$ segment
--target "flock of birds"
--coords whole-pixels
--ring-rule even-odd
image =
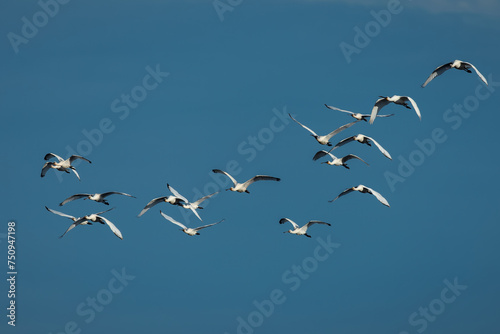
[[[318,151],[313,158],[314,162],[328,155],[332,159],[322,163],[349,168],[346,162],[353,159],[359,160],[368,165],[364,160],[352,153],[339,158],[332,154],[332,150],[354,141],[370,146],[374,144],[385,157],[392,160],[391,154],[374,139],[363,134],[354,135],[346,138],[333,145],[330,141],[332,137],[349,128],[358,122],[363,121],[373,124],[376,118],[387,118],[395,114],[379,115],[381,109],[391,103],[403,106],[408,109],[413,109],[421,120],[421,113],[415,101],[409,96],[394,96],[381,96],[375,103],[370,114],[363,114],[337,108],[324,104],[327,108],[348,114],[356,120],[344,125],[325,135],[321,136],[317,134],[312,130],[298,121],[289,114],[290,118],[306,130],[322,145],[333,146],[329,151],[323,150]],[[189,202],[186,198],[167,183],[171,195],[155,198],[148,203],[137,216],[140,217],[153,207],[163,202],[192,211],[201,222],[202,220],[197,210],[204,208],[199,205],[204,201],[219,193],[219,191],[205,196],[193,202]],[[92,225],[92,223],[106,224],[118,238],[123,239],[122,233],[114,224],[102,215],[114,208],[80,217],[76,217],[45,207],[51,213],[70,219],[72,223],[60,237],[61,238],[74,228],[80,225]],[[67,173],[73,172],[80,181],[80,177],[72,163],[76,160],[81,159],[91,164],[91,161],[79,155],[72,155],[66,160],[53,153],[47,153],[43,159],[47,161],[43,166],[41,174],[42,179],[50,169]],[[487,80],[471,63],[456,60],[438,67],[432,72],[422,86],[426,86],[435,78],[450,69],[462,70],[468,73],[472,73],[471,68],[487,86]],[[280,181],[280,178],[264,175],[255,176],[245,182],[240,183],[228,173],[219,169],[212,169],[213,173],[223,174],[232,181],[233,186],[225,190],[242,193],[249,193],[248,187],[256,181]],[[86,193],[75,194],[62,201],[58,206],[63,206],[68,203],[80,199],[89,200],[108,205],[107,197],[113,195],[119,195],[136,198],[128,193],[112,191],[110,192],[90,194]],[[380,193],[362,184],[345,189],[335,198],[328,202],[333,202],[343,196],[355,191],[372,195],[385,206],[390,207],[389,203]],[[307,232],[308,228],[315,224],[331,226],[331,224],[322,221],[312,220],[302,226],[287,218],[281,218],[279,224],[290,223],[294,229],[282,232],[311,237]],[[167,220],[180,227],[183,232],[191,236],[198,235],[200,230],[221,223],[224,219],[215,223],[204,225],[194,228],[189,228],[177,221],[160,210],[160,214]],[[57,161],[48,161],[52,159],[57,159]]]

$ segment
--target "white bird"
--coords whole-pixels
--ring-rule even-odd
[[[350,142],[354,141],[371,146],[371,142],[373,142],[384,156],[392,160],[392,158],[389,153],[389,152],[384,149],[379,143],[372,138],[364,135],[362,134],[357,134],[359,135],[352,136],[344,139],[337,143],[330,151],[331,151]]]
[[[350,127],[359,121],[359,120],[346,124],[340,127],[326,135],[322,136],[317,135],[315,132],[306,126],[302,124],[296,120],[289,114],[290,118],[293,120],[305,129],[311,133],[311,134],[320,144],[325,145],[332,146],[332,145],[329,141],[333,136]]]
[[[167,186],[171,192],[175,191],[174,195],[160,197],[152,199],[143,209],[139,214],[138,217],[140,217],[151,208],[156,205],[162,202],[165,202],[174,205],[182,206],[183,202],[187,202],[187,201],[183,196],[182,198],[176,195],[179,195],[174,189],[167,184]]]
[[[73,223],[69,227],[59,238],[61,238],[68,232],[78,225],[92,225],[91,221],[92,222],[96,222],[108,225],[111,230],[115,235],[121,239],[123,239],[122,235],[118,228],[110,221],[104,217],[100,215],[115,208],[113,208],[100,212],[78,218],[50,209],[46,207],[47,210],[53,213],[73,220]]]
[[[362,193],[368,193],[373,195],[383,204],[389,207],[390,207],[389,203],[388,202],[381,194],[370,188],[363,185],[359,185],[356,187],[352,187],[345,190],[341,193],[334,199],[329,201],[329,202],[333,202],[337,199],[353,191],[358,191]]]
[[[181,206],[186,209],[190,209],[197,217],[198,219],[202,220],[198,213],[195,209],[204,209],[198,205],[202,203],[202,202],[218,193],[218,192],[213,193],[209,195],[203,197],[192,203],[191,203],[183,196],[168,184],[166,185],[169,189],[176,197],[181,199],[184,203],[181,202],[177,205]]]
[[[370,114],[366,114],[356,113],[346,110],[345,110],[325,104],[326,107],[332,110],[340,111],[346,113],[350,114],[350,116],[358,120],[362,120],[366,122],[368,118],[370,118],[371,115]],[[375,117],[389,117],[395,115],[393,114],[389,114],[385,115],[378,115]]]
[[[243,183],[239,183],[228,173],[224,171],[217,169],[215,169],[211,170],[215,173],[223,174],[230,178],[234,185],[234,186],[227,189],[225,190],[229,190],[242,193],[243,192],[250,193],[247,189],[251,184],[257,181],[265,180],[280,181],[280,178],[272,177],[273,176],[259,175],[255,176],[252,178]]]
[[[75,155],[70,156],[69,158],[65,160],[58,155],[51,153],[45,154],[44,160],[48,160],[52,158],[57,158],[58,162],[49,161],[45,163],[42,169],[41,177],[44,177],[47,171],[52,168],[63,172],[70,173],[69,170],[73,171],[79,180],[80,180],[79,174],[77,172],[74,166],[72,166],[73,161],[77,159],[81,159],[91,163],[91,161],[81,156]]]
[[[475,66],[470,63],[458,60],[442,65],[436,68],[422,85],[421,87],[423,88],[431,81],[438,76],[442,74],[448,70],[454,68],[458,70],[462,70],[468,73],[472,73],[470,68],[474,69],[474,70],[481,80],[487,85],[489,85],[485,77],[479,72]]]
[[[325,222],[313,220],[310,221],[301,227],[298,225],[293,221],[287,218],[283,218],[278,222],[281,224],[285,224],[283,223],[287,222],[291,223],[294,229],[283,232],[284,233],[289,233],[299,235],[304,235],[310,238],[311,238],[311,236],[307,234],[307,230],[311,225],[316,224],[321,224],[329,226],[331,226],[331,224]]]
[[[161,215],[166,219],[182,228],[182,231],[187,234],[191,236],[195,235],[199,235],[198,231],[205,228],[218,224],[223,221],[225,220],[223,219],[218,222],[202,226],[195,228],[189,228],[184,225],[181,223],[175,220],[171,217],[167,215],[160,210]]]
[[[325,156],[325,155],[329,155],[332,159],[332,161],[321,162],[329,165],[342,166],[346,168],[346,169],[350,169],[351,168],[346,165],[346,162],[352,159],[357,159],[363,162],[367,165],[370,165],[364,161],[364,160],[357,156],[352,154],[349,154],[341,158],[338,158],[331,153],[330,154],[331,150],[329,151],[322,150],[317,152],[313,158],[314,162],[315,161]]]
[[[380,109],[392,102],[393,103],[404,106],[408,109],[412,109],[406,102],[410,102],[418,116],[421,120],[421,114],[419,109],[416,103],[411,97],[407,96],[403,96],[393,95],[392,97],[388,97],[380,96],[380,99],[377,100],[372,110],[372,111],[369,123],[372,125]]]
[[[136,198],[133,196],[125,193],[119,192],[107,192],[105,193],[85,194],[86,193],[72,195],[59,204],[59,206],[62,206],[67,203],[81,198],[92,200],[100,203],[104,203],[105,205],[109,205],[109,204],[105,199],[106,197],[111,195],[114,194],[124,195],[129,197]]]

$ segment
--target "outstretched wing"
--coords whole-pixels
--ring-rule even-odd
[[[463,63],[472,68],[473,68],[476,73],[483,82],[487,85],[488,85],[488,83],[486,79],[477,69],[473,64],[466,62],[461,62]]]
[[[167,183],[167,186],[170,191],[171,191],[174,196],[180,199],[186,203],[189,203],[189,201],[183,196]]]
[[[134,198],[136,198],[136,197],[126,193],[120,192],[115,192],[111,191],[113,192],[106,192],[101,194],[101,198],[104,198],[110,195],[115,194],[122,195]]]
[[[234,185],[235,186],[239,183],[228,173],[224,171],[217,169],[213,169],[212,172],[216,173],[223,174],[230,178]]]
[[[344,162],[348,161],[352,159],[356,159],[361,161],[365,163],[366,165],[370,165],[364,161],[364,160],[357,156],[353,154],[349,154],[347,155],[342,158],[342,162]]]
[[[100,215],[104,213],[108,212],[114,209],[114,207],[109,209],[108,209],[104,211],[96,213],[96,215]]]
[[[117,237],[123,240],[123,237],[119,229],[110,221],[106,218],[101,216],[98,216],[99,219],[106,224]]]
[[[205,228],[218,224],[224,221],[224,219],[223,219],[218,222],[202,226],[198,227],[193,230],[198,231]]]
[[[374,190],[368,187],[364,186],[363,187],[365,188],[373,195],[383,204],[389,207],[390,207],[389,203],[388,202],[381,194]]]
[[[247,181],[243,184],[243,187],[246,188],[253,183],[257,181],[265,180],[276,181],[280,181],[280,178],[264,175],[257,175]]]
[[[330,151],[331,151],[348,143],[355,140],[355,136],[351,136],[351,137],[346,138],[337,143]]]
[[[319,151],[314,155],[313,160],[315,161],[327,155],[329,155],[333,159],[337,158],[334,155],[329,152],[325,151],[326,150],[322,150],[320,151]]]
[[[84,160],[90,163],[91,163],[91,161],[81,156],[77,155],[72,155],[69,159],[70,164],[72,164],[74,160],[79,159]]]
[[[77,172],[75,168],[70,168],[70,170],[74,172],[78,179],[81,181],[81,180],[78,173]]]
[[[171,217],[167,215],[160,210],[161,215],[166,219],[170,221],[172,223],[177,225],[183,229],[187,229],[187,227],[181,223],[175,220]]]
[[[281,224],[285,224],[283,223],[287,222],[291,223],[294,229],[295,229],[299,228],[298,224],[297,224],[293,221],[287,218],[283,218],[278,222]]]
[[[338,128],[327,135],[324,137],[328,140],[330,140],[330,138],[348,128],[360,121],[361,120],[357,120],[350,123],[344,125]]]
[[[329,201],[329,202],[333,202],[339,198],[355,190],[351,189],[353,188],[349,188],[347,189],[342,192],[334,199]]]
[[[340,111],[345,113],[354,114],[356,113],[349,111],[341,109],[331,106],[330,106],[326,104],[324,104],[326,107],[332,110]]]
[[[296,120],[290,115],[292,114],[289,114],[290,118],[300,125],[301,126],[308,131],[314,136],[318,136],[315,132],[306,126],[302,124]]]
[[[219,191],[216,192],[211,194],[203,197],[192,203],[193,205],[197,206],[207,199],[219,193]]]
[[[382,153],[388,158],[392,160],[392,158],[388,151],[387,151],[376,141],[372,138],[371,137],[365,136],[369,141],[373,142]]]
[[[71,201],[73,201],[82,198],[90,196],[90,194],[76,194],[67,198],[62,202],[58,205],[61,206],[62,206],[67,203]]]
[[[55,210],[53,210],[51,209],[46,206],[44,207],[50,212],[57,215],[68,218],[73,220],[74,218],[75,220],[75,217],[67,214],[61,213],[63,212],[59,212]]]
[[[139,217],[140,217],[147,211],[152,207],[165,200],[168,197],[160,197],[152,200],[145,206],[138,216]]]
[[[54,162],[46,162],[43,167],[41,173],[41,177],[44,177],[47,171],[50,170],[53,163]]]
[[[385,106],[390,103],[386,98],[381,98],[377,100],[372,110],[369,123],[372,124],[373,124],[374,121],[378,114],[379,110]]]
[[[419,118],[421,121],[421,114],[419,109],[416,103],[411,97],[407,96],[403,96],[400,98],[406,101],[409,101],[413,107]]]
[[[329,223],[324,222],[320,221],[313,220],[309,221],[306,225],[308,229],[311,225],[317,224],[320,224],[330,226],[332,225]]]
[[[436,77],[442,74],[446,71],[450,69],[453,63],[451,62],[446,64],[445,64],[438,67],[432,72],[426,80],[421,86],[423,88],[431,81]]]
[[[87,223],[86,219],[83,217],[81,217],[69,226],[67,230],[58,238],[60,238],[65,237],[63,236],[75,227],[81,224],[83,224]]]
[[[48,160],[52,158],[57,158],[59,162],[64,161],[64,159],[57,155],[53,153],[47,153],[44,158],[44,160]]]

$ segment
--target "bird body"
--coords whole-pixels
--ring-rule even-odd
[[[311,238],[311,236],[307,234],[307,231],[310,226],[314,224],[320,224],[330,226],[332,225],[329,223],[324,222],[315,220],[312,220],[307,223],[301,227],[293,221],[287,218],[282,218],[278,223],[283,224],[287,222],[291,223],[293,227],[293,230],[289,230],[282,233],[288,233],[298,235],[304,235],[310,238]]]
[[[230,178],[230,179],[233,183],[233,187],[231,187],[225,190],[229,190],[242,193],[243,192],[250,193],[247,189],[251,184],[257,181],[266,180],[276,181],[280,181],[280,178],[264,175],[257,175],[243,183],[240,183],[233,177],[228,173],[224,171],[217,169],[215,169],[211,170],[215,173],[217,173],[225,175]]]
[[[374,121],[378,114],[379,110],[390,103],[395,103],[393,104],[401,105],[408,109],[412,108],[408,105],[408,101],[411,104],[420,120],[421,118],[421,114],[419,109],[415,101],[409,96],[404,96],[394,95],[391,97],[385,96],[381,96],[376,102],[372,110],[369,123],[373,124]]]
[[[436,77],[442,74],[448,70],[453,68],[458,70],[462,70],[468,73],[472,73],[471,68],[475,71],[479,78],[487,85],[489,85],[485,77],[479,72],[475,66],[470,63],[464,61],[458,60],[454,60],[453,62],[447,63],[440,66],[435,69],[421,86],[423,88]]]

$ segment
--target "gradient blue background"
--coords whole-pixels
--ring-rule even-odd
[[[354,44],[354,27],[364,28],[373,18],[369,11],[386,9],[388,2],[300,1],[242,2],[220,20],[211,1],[71,1],[15,54],[6,34],[20,34],[23,15],[30,19],[40,8],[36,1],[5,1],[0,5],[1,59],[0,91],[2,160],[0,167],[2,202],[0,233],[6,233],[8,219],[17,220],[17,327],[6,325],[7,283],[0,283],[1,333],[61,333],[68,322],[75,321],[82,333],[237,333],[238,317],[246,318],[256,309],[252,302],[266,300],[273,289],[282,289],[286,298],[254,333],[415,333],[422,327],[409,324],[408,317],[440,296],[445,280],[457,279],[468,288],[425,329],[427,333],[498,333],[500,254],[498,151],[499,94],[498,41],[500,30],[498,3],[464,1],[464,7],[452,7],[448,1],[401,2],[404,9],[348,63],[339,48],[341,42]],[[422,121],[402,107],[389,106],[383,111],[397,114],[371,125],[360,122],[331,141],[361,132],[376,139],[394,156],[391,162],[373,148],[354,143],[337,150],[338,154],[356,153],[371,165],[351,160],[351,171],[310,160],[320,147],[298,124],[275,122],[282,130],[251,159],[244,142],[270,126],[275,109],[291,113],[322,135],[351,120],[349,116],[324,108],[324,103],[368,114],[378,95],[411,95],[422,109]],[[210,170],[225,167],[232,159],[239,163],[241,182],[259,173],[282,177],[281,183],[261,182],[250,187],[251,195],[223,192],[199,211],[207,224],[225,218],[226,222],[202,231],[200,236],[188,237],[160,216],[159,209],[193,227],[201,223],[191,216],[185,219],[180,209],[163,203],[139,218],[135,217],[151,198],[168,195],[167,182],[190,199],[213,180]],[[485,76],[492,75],[494,92],[455,130],[442,118],[447,109],[469,97],[481,83],[475,75],[452,70],[422,89],[420,85],[436,66],[458,58],[474,63]],[[113,190],[133,194],[137,199],[115,196],[108,199],[116,209],[105,215],[123,232],[124,241],[117,239],[106,226],[78,227],[59,240],[69,221],[45,211],[44,206],[79,216],[107,209],[103,204],[80,200],[59,208],[57,203],[77,192],[103,192]],[[115,129],[86,155],[93,164],[79,163],[80,183],[74,175],[61,173],[62,183],[53,170],[40,179],[44,154],[51,152],[67,157],[67,145],[75,149],[85,138],[81,131],[96,129],[103,118],[110,118]],[[383,173],[397,173],[401,156],[406,160],[417,147],[414,141],[429,138],[434,128],[441,128],[448,138],[392,192]],[[142,83],[147,65],[171,74],[122,120],[110,107],[113,101]],[[342,245],[294,291],[281,278],[285,272],[313,254],[319,236]],[[136,277],[89,323],[75,311],[78,305],[108,286],[113,268]],[[333,227],[313,226],[310,239],[281,233],[290,227],[277,224],[283,216],[302,224],[313,218],[330,222]],[[370,196],[354,193],[332,204],[327,202],[346,188],[362,183],[379,191],[391,202],[389,209]],[[7,256],[5,239],[0,238],[0,258]]]

